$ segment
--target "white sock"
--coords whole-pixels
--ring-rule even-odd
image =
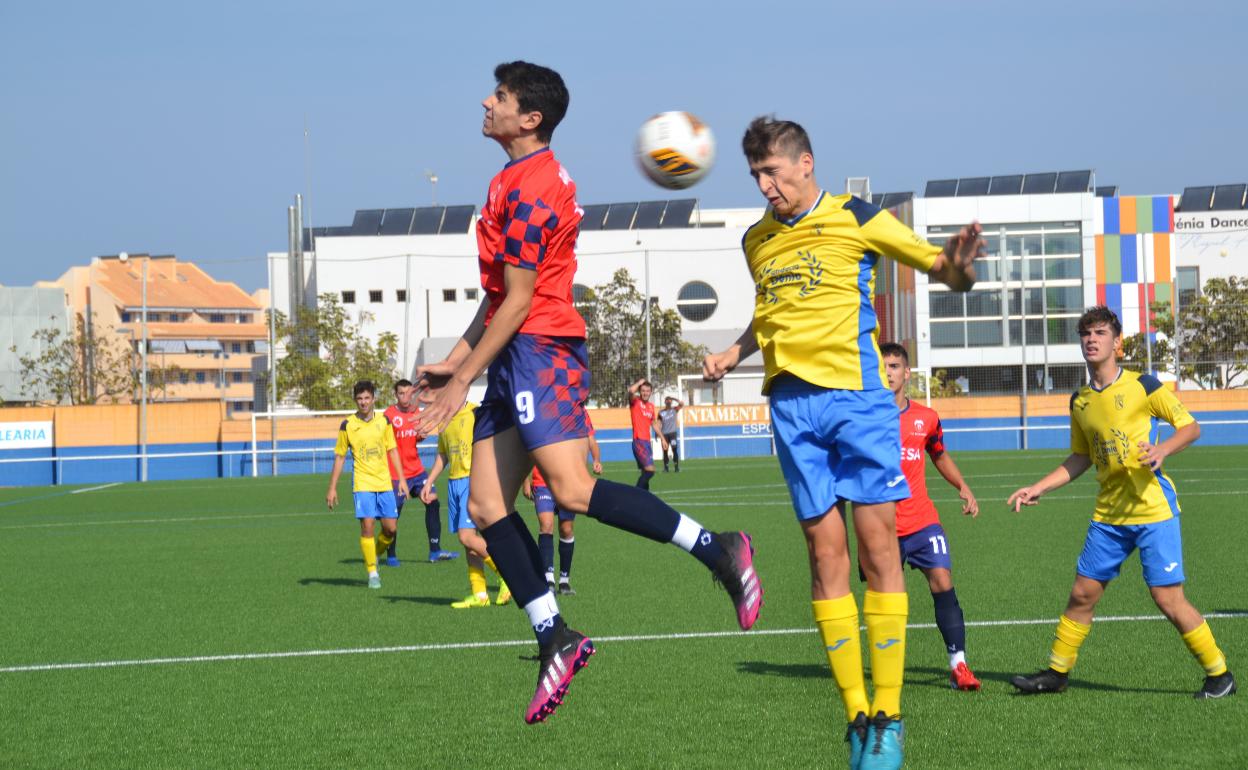
[[[951,670],[955,668],[960,663],[965,663],[965,651],[958,651],[950,654],[949,659],[950,663],[949,664]]]
[[[554,596],[549,590],[527,604],[524,608],[532,626],[536,629],[540,629],[560,613]]]
[[[671,542],[684,550],[691,552],[697,543],[699,537],[703,530],[700,524],[682,513],[678,525]]]

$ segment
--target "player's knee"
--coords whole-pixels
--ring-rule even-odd
[[[561,478],[556,485],[553,479],[549,479],[551,492],[559,508],[576,513],[585,513],[588,509],[593,487],[593,479],[586,474],[585,478],[576,477],[568,478]],[[552,527],[549,531],[553,531],[553,522]]]

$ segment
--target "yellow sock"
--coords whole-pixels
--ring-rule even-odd
[[[1219,676],[1227,671],[1227,667],[1224,654],[1218,647],[1207,622],[1203,622],[1200,626],[1182,635],[1182,639],[1192,654],[1202,666],[1208,676]]]
[[[906,622],[908,617],[908,597],[906,593],[878,593],[867,589],[863,607],[869,645],[874,696],[871,708],[871,715],[882,711],[887,715],[895,718],[900,715],[900,701],[904,672]]]
[[[478,596],[487,595],[487,590],[486,579],[483,567],[475,565],[470,562],[468,564],[468,577],[471,591],[474,595]]]
[[[360,545],[367,571],[370,574],[377,570],[377,553],[375,540],[371,537],[360,537]]]
[[[491,557],[486,556],[483,560],[484,564],[497,574],[500,574],[494,562]]]
[[[1080,647],[1090,632],[1091,626],[1076,622],[1063,614],[1059,620],[1050,654],[1050,668],[1060,673],[1068,673],[1075,665]]]
[[[376,552],[377,558],[380,559],[383,554],[387,553],[389,547],[394,541],[394,536],[386,534],[384,531],[377,535]]]
[[[870,705],[866,696],[861,654],[858,608],[854,596],[850,594],[833,599],[812,601],[814,618],[820,632],[834,679],[841,693],[847,716],[847,721],[852,721],[859,712],[870,714]]]

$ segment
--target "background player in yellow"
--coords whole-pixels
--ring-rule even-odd
[[[439,435],[437,457],[420,492],[421,501],[435,500],[435,481],[445,468],[448,473],[448,517],[450,529],[455,533],[466,550],[466,559],[471,594],[464,599],[451,604],[454,610],[489,606],[484,566],[497,570],[488,555],[485,541],[478,533],[468,513],[469,483],[472,461],[472,443],[475,403],[467,402],[459,410]],[[500,584],[495,603],[502,605],[510,601],[510,592],[500,576]]]
[[[857,197],[825,193],[815,179],[815,159],[806,131],[794,122],[762,117],[749,124],[742,146],[757,187],[769,204],[764,217],[747,231],[742,245],[757,293],[752,323],[731,348],[704,359],[704,377],[716,381],[754,351],[762,350],[766,371],[763,391],[768,394],[779,459],[809,551],[813,609],[846,710],[851,768],[897,768],[902,762],[900,703],[908,606],[895,529],[894,502],[910,496],[900,465],[899,412],[885,379],[872,303],[875,269],[880,255],[889,255],[962,292],[974,285],[973,260],[984,251],[978,223],[967,226],[942,249],[923,240],[889,214]],[[845,520],[846,502],[853,502],[853,522],[868,586],[864,606],[875,689],[873,703],[867,699],[863,678],[857,605],[848,585],[850,568]]]
[[[1095,508],[1076,569],[1075,581],[1051,647],[1049,667],[1031,676],[1014,676],[1012,684],[1024,693],[1063,692],[1081,646],[1091,629],[1094,611],[1108,583],[1118,575],[1121,565],[1138,547],[1144,578],[1159,609],[1172,622],[1207,675],[1196,698],[1218,698],[1235,693],[1235,681],[1206,621],[1186,598],[1177,494],[1172,480],[1162,472],[1163,460],[1192,444],[1200,435],[1200,425],[1155,377],[1122,369],[1116,361],[1123,329],[1117,315],[1102,305],[1087,310],[1078,322],[1082,353],[1088,367],[1089,382],[1071,397],[1071,453],[1060,466],[1033,485],[1018,490],[1007,499],[1016,512],[1024,505],[1035,505],[1041,496],[1074,480],[1095,463],[1099,488]],[[1176,428],[1164,442],[1150,431],[1157,418]]]
[[[384,552],[395,536],[397,519],[396,494],[406,496],[411,492],[404,481],[396,489],[392,486],[387,458],[396,467],[402,467],[392,427],[384,415],[377,414],[374,409],[375,387],[371,381],[361,380],[352,389],[358,411],[341,422],[335,449],[335,459],[325,500],[332,511],[338,502],[337,485],[349,449],[353,460],[353,497],[356,518],[360,521],[360,545],[368,575],[368,587],[376,589],[381,587],[377,566],[378,555]],[[380,519],[382,532],[374,538],[374,518]]]

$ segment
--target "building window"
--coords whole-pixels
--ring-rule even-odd
[[[189,381],[189,372],[185,370],[180,370],[178,373],[179,383],[186,385]]]
[[[195,383],[202,384],[206,382],[206,373],[203,371],[195,371]]]
[[[379,303],[383,302],[383,290],[369,290],[369,299],[370,303]]]
[[[242,353],[242,343],[238,342],[232,342],[231,345],[231,353]]]
[[[396,301],[400,303],[407,303],[407,291],[404,289],[397,289],[396,292]]]
[[[240,313],[238,317],[238,323],[253,323],[253,314],[242,314]]]
[[[247,341],[246,344],[246,352],[251,353],[256,352],[255,341]]]
[[[677,309],[686,320],[697,322],[709,319],[716,310],[718,303],[717,294],[709,284],[701,281],[692,281],[685,284],[679,291],[677,301]]]
[[[342,300],[343,304],[354,304],[356,300],[355,295],[355,291],[351,290],[345,290],[341,292]]]
[[[157,313],[149,312],[148,317],[149,322],[157,322],[161,321],[161,314]]]
[[[120,314],[121,322],[124,323],[130,323],[132,319],[130,312],[123,312]]]
[[[466,288],[464,291],[464,296],[466,301],[470,301],[474,302],[478,300],[478,289],[474,288]]]
[[[443,289],[443,302],[457,302],[457,289]]]
[[[235,383],[244,383],[244,372],[232,372],[232,381]]]
[[[1199,267],[1178,267],[1176,271],[1176,278],[1178,302],[1180,308],[1187,306],[1198,298],[1200,294]]]
[[[225,323],[225,317],[223,313],[211,313],[209,319],[209,323]]]

